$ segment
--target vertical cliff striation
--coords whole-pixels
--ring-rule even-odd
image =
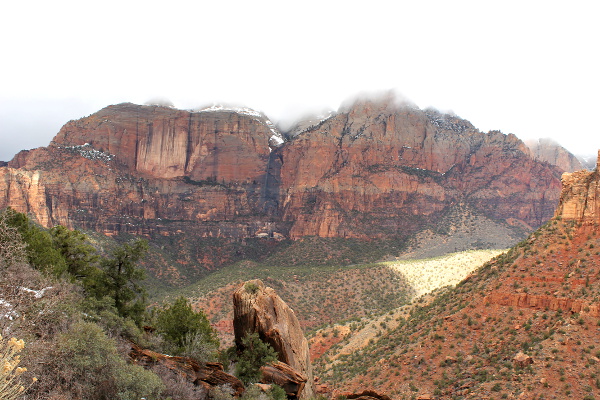
[[[555,214],[565,220],[570,220],[574,221],[578,224],[587,224],[594,225],[600,223],[600,182],[598,168],[593,171],[588,171],[584,170],[571,173],[564,173],[562,176],[562,182],[563,186],[560,201]],[[600,161],[600,150],[598,153],[598,161]]]
[[[305,131],[280,149],[283,158],[281,203],[284,220],[293,221],[290,236],[296,238],[308,235],[331,237],[383,237],[413,232],[417,226],[433,221],[454,204],[464,201],[497,220],[517,219],[531,226],[538,226],[551,217],[560,192],[560,169],[534,160],[525,145],[512,134],[505,135],[497,131],[482,133],[466,120],[434,110],[421,110],[410,104],[399,102],[392,98],[360,100],[342,112]]]
[[[0,206],[10,205],[20,211],[30,213],[45,226],[60,224],[112,234],[122,232],[167,234],[188,229],[207,237],[249,237],[264,226],[267,210],[274,208],[264,206],[272,198],[269,168],[276,170],[277,160],[273,161],[272,148],[283,140],[265,116],[251,110],[214,108],[193,112],[183,111],[165,107],[120,104],[108,107],[86,118],[68,122],[55,137],[50,146],[20,153],[3,169],[4,183],[0,189],[4,194]],[[37,176],[34,186],[26,182],[24,176]]]
[[[252,110],[217,107],[191,112],[158,106],[142,106],[126,103],[107,107],[92,115],[66,124],[48,147],[22,152],[0,170],[0,207],[10,206],[30,214],[45,226],[59,224],[111,234],[123,233],[171,235],[182,232],[200,237],[240,239],[267,235],[297,239],[307,236],[371,239],[407,236],[437,221],[458,204],[466,204],[494,220],[536,228],[552,216],[560,194],[560,168],[533,159],[525,145],[513,135],[494,131],[483,134],[466,120],[430,109],[424,110],[391,97],[359,100],[322,120],[309,123],[286,142],[266,116]]]

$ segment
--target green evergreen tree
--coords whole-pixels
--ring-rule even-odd
[[[16,227],[10,225],[7,221],[7,216],[4,210],[0,214],[0,268],[17,263],[26,261],[27,257],[25,249],[26,245],[22,239],[20,234]]]
[[[85,287],[85,280],[98,274],[96,263],[99,259],[96,249],[90,244],[86,235],[77,230],[70,230],[60,225],[49,230],[52,237],[54,246],[64,258],[66,267],[65,272],[69,274],[71,280],[83,282]]]
[[[175,346],[175,354],[191,353],[186,355],[192,356],[195,349],[198,349],[203,346],[209,351],[215,352],[219,346],[219,341],[216,333],[210,324],[204,312],[200,311],[197,312],[193,310],[191,305],[185,297],[178,297],[173,304],[159,311],[157,317],[157,329],[162,335],[164,339]]]
[[[57,249],[54,247],[51,235],[45,230],[33,222],[27,215],[17,212],[10,207],[2,211],[2,217],[8,225],[16,228],[26,244],[26,250],[27,260],[30,265],[37,269],[59,275],[65,270],[66,266],[65,260]]]
[[[146,307],[146,294],[144,288],[140,285],[140,281],[146,278],[145,270],[136,264],[144,257],[148,249],[147,241],[139,239],[119,246],[112,251],[109,257],[100,260],[100,274],[89,279],[89,290],[100,299],[106,296],[111,298],[120,316],[132,318],[138,325],[140,324]]]
[[[257,333],[255,332],[246,335],[241,341],[243,350],[239,355],[235,369],[237,377],[246,384],[257,382],[261,378],[260,368],[270,362],[277,361],[277,353],[269,344],[262,341]]]

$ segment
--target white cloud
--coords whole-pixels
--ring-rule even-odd
[[[0,114],[0,159],[9,157],[20,148],[48,143],[60,125],[69,119],[88,114],[108,104],[129,101],[141,103],[156,97],[168,98],[181,108],[220,102],[241,104],[265,111],[273,120],[294,118],[312,110],[338,106],[344,100],[362,91],[396,89],[422,107],[451,109],[483,130],[498,129],[524,138],[550,136],[573,151],[600,148],[600,135],[592,119],[597,113],[600,66],[596,50],[600,27],[595,20],[600,7],[596,1],[557,2],[553,1],[507,1],[496,3],[476,1],[370,1],[361,3],[311,0],[294,3],[275,1],[200,2],[183,0],[159,3],[109,0],[97,3],[61,0],[50,2],[37,0],[30,2],[8,2],[0,7],[0,34],[4,39],[0,46],[3,61],[0,65],[1,107],[11,110]],[[50,122],[31,128],[32,112]],[[40,102],[60,105],[50,117]],[[22,142],[11,148],[14,132],[19,131]]]

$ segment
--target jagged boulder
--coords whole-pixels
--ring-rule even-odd
[[[315,396],[314,380],[310,360],[308,343],[303,333],[297,318],[292,310],[276,293],[272,288],[266,287],[261,280],[251,280],[240,286],[233,294],[234,314],[234,331],[237,348],[242,348],[241,340],[248,334],[256,332],[262,340],[271,345],[278,354],[278,360],[288,366],[300,377],[307,382],[303,387],[299,387],[298,398],[307,399]]]
[[[389,396],[382,394],[376,392],[372,390],[364,390],[363,392],[355,393],[348,393],[344,395],[347,399],[352,400],[392,400]]]
[[[143,349],[133,344],[129,355],[135,364],[148,368],[156,366],[162,366],[176,374],[184,377],[190,382],[198,386],[203,386],[208,389],[218,386],[229,385],[233,390],[235,396],[240,396],[245,390],[243,383],[236,377],[224,372],[222,364],[218,363],[206,363],[201,364],[192,358],[186,357],[167,356],[147,349]]]
[[[534,363],[534,361],[532,357],[523,353],[524,352],[518,352],[513,358],[513,360],[514,364],[521,368],[527,367],[526,366]]]
[[[261,382],[271,384],[275,384],[282,387],[285,391],[288,397],[292,399],[297,398],[303,391],[307,381],[306,376],[302,375],[286,364],[281,362],[274,362],[261,367]]]

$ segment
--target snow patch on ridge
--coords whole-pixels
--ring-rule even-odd
[[[245,107],[229,107],[221,105],[214,105],[197,111],[198,112],[220,112],[218,111],[234,112],[239,114],[251,116],[256,117],[263,117],[263,114],[261,112]]]
[[[87,159],[101,161],[106,163],[112,161],[115,155],[106,153],[95,149],[88,143],[82,144],[84,145],[64,146],[65,147],[58,146],[59,149],[63,149],[71,151],[76,153]]]
[[[209,107],[198,110],[195,112],[219,112],[223,111],[227,112],[231,112],[256,118],[260,122],[265,123],[270,130],[272,135],[269,139],[269,145],[273,147],[278,147],[282,145],[285,141],[282,135],[276,127],[264,113],[245,107],[231,107],[220,105],[214,105]]]

